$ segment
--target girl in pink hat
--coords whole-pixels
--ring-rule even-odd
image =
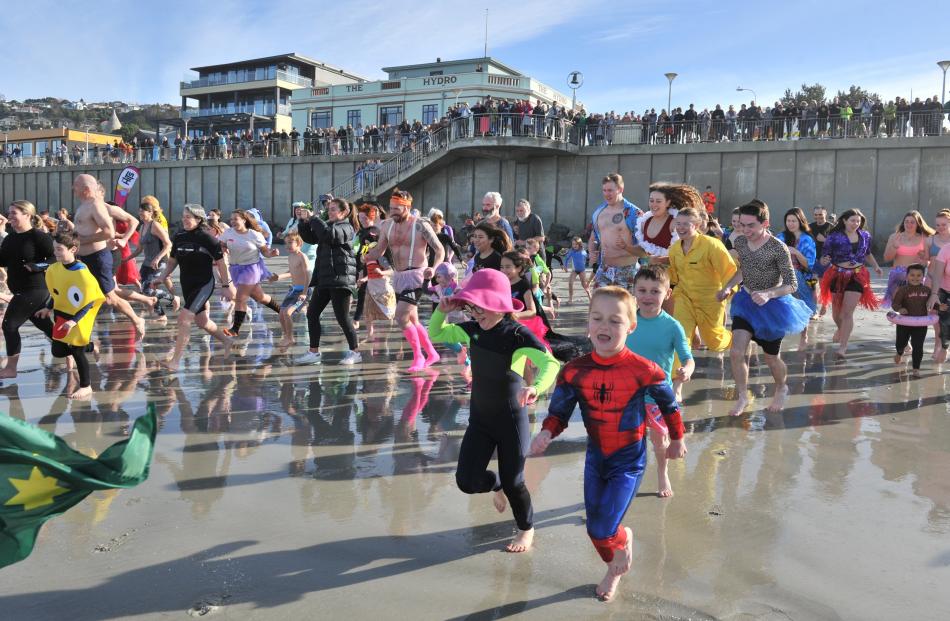
[[[513,300],[508,278],[496,269],[486,268],[475,273],[462,289],[449,298],[442,300],[432,315],[429,332],[433,341],[468,345],[471,362],[472,383],[469,424],[462,441],[455,479],[460,490],[469,494],[493,492],[493,504],[500,513],[510,504],[518,529],[517,534],[505,549],[510,552],[525,552],[531,548],[534,534],[531,498],[524,481],[524,466],[529,447],[530,433],[526,407],[553,384],[559,368],[558,362],[531,331],[512,317],[512,313],[524,310],[520,301]],[[445,314],[459,309],[464,310],[474,319],[457,324],[445,324]],[[526,359],[539,369],[532,385],[526,386],[523,376]],[[498,455],[498,473],[488,470],[487,466],[496,448]]]

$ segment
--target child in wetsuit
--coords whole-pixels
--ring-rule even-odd
[[[511,314],[522,309],[524,305],[512,299],[509,280],[499,271],[487,267],[475,273],[462,289],[449,298],[442,300],[432,315],[428,333],[434,342],[460,342],[468,346],[471,360],[472,385],[469,424],[462,441],[455,479],[460,490],[469,494],[494,492],[493,504],[500,513],[510,504],[519,532],[505,549],[510,552],[523,552],[530,549],[534,536],[531,498],[524,481],[524,467],[530,436],[526,406],[532,403],[552,384],[557,373],[558,363],[531,331],[512,318]],[[459,309],[465,310],[474,320],[458,324],[445,324],[445,314]],[[528,359],[537,369],[534,383],[528,387],[523,380],[524,366]],[[496,448],[498,456],[498,474],[487,467]]]
[[[607,573],[596,589],[596,595],[606,601],[612,599],[622,576],[629,571],[632,560],[632,531],[620,523],[638,489],[646,464],[647,454],[645,433],[647,412],[644,399],[648,395],[654,399],[663,416],[671,437],[666,456],[671,459],[682,458],[687,452],[683,441],[684,429],[679,409],[664,371],[658,365],[626,349],[625,339],[636,327],[636,307],[633,297],[621,287],[607,286],[594,291],[590,307],[588,327],[594,351],[570,362],[561,370],[549,407],[549,413],[531,447],[533,455],[543,453],[554,438],[566,428],[575,408],[578,404],[589,436],[584,476],[584,495],[587,517],[587,531],[596,550],[607,565]]]

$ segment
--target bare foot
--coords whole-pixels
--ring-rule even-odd
[[[674,495],[667,471],[663,472],[658,481],[658,497],[663,498],[668,498]]]
[[[180,309],[181,305],[181,301],[180,297],[176,295],[177,296],[173,296],[172,305],[172,309],[177,312]]]
[[[505,548],[506,551],[512,553],[520,553],[528,551],[531,549],[533,542],[534,530],[533,528],[528,530],[519,530],[517,535],[515,537]]]
[[[740,394],[737,394],[737,398],[734,406],[730,409],[728,414],[731,416],[738,416],[742,414],[745,409],[749,406],[750,402],[746,391],[744,391]]]
[[[145,337],[146,324],[143,319],[139,318],[138,320],[133,322],[135,329],[137,339],[141,339]]]
[[[894,363],[899,366],[902,362],[903,356],[900,354],[898,354],[894,356]]]
[[[503,513],[507,507],[507,499],[505,495],[503,490],[499,490],[493,493],[492,500],[493,504],[496,509],[499,513]]]
[[[614,559],[607,565],[607,572],[604,578],[598,585],[595,592],[598,598],[602,601],[607,602],[612,600],[616,594],[616,590],[623,575],[629,571],[632,563],[632,531],[625,527],[627,535],[627,544],[624,550],[615,552]]]
[[[172,359],[168,359],[160,362],[160,366],[165,369],[172,372],[177,372],[179,368],[178,363]]]
[[[90,386],[85,387],[81,387],[69,395],[69,399],[76,400],[86,400],[91,398],[92,394],[92,390]]]
[[[835,360],[838,361],[843,361],[847,359],[846,353],[845,352],[841,350],[837,350],[835,353]]]
[[[935,355],[935,361],[938,363],[942,363],[946,361],[948,354],[947,349],[942,348],[939,353]]]
[[[291,345],[293,344],[293,340],[287,338],[283,338],[278,342],[277,347],[282,349],[286,349],[287,348]]]
[[[17,377],[17,370],[14,368],[8,368],[4,367],[6,368],[0,369],[0,379],[11,379]]]
[[[767,410],[771,412],[779,412],[784,408],[789,392],[787,385],[784,385],[780,388],[776,388],[773,398],[770,404],[768,405]]]

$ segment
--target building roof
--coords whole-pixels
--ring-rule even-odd
[[[524,74],[492,57],[482,57],[467,59],[451,60],[427,63],[408,65],[387,67],[383,67],[382,71],[388,73],[415,69],[436,68],[452,65],[478,63],[490,64],[510,73],[514,76],[523,76]]]
[[[248,65],[290,60],[315,67],[325,69],[332,72],[347,76],[359,81],[368,81],[364,77],[349,73],[342,69],[314,59],[309,58],[293,52],[289,53],[253,59],[249,59],[205,66],[195,67],[191,68],[192,71],[201,72],[206,72],[212,70],[243,66]]]

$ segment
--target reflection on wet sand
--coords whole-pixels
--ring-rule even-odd
[[[176,375],[159,370],[157,362],[169,352],[174,326],[152,326],[140,344],[125,321],[101,321],[99,361],[93,367],[94,399],[85,403],[65,399],[73,377],[50,359],[41,340],[26,339],[19,380],[0,387],[0,400],[9,414],[59,434],[77,449],[92,455],[128,433],[130,423],[152,403],[162,421],[151,479],[139,489],[98,495],[45,528],[33,557],[6,572],[0,602],[5,618],[56,618],[69,609],[77,619],[156,618],[200,604],[227,607],[235,617],[304,618],[318,601],[322,609],[358,617],[400,610],[419,618],[596,618],[639,614],[657,617],[740,618],[779,614],[794,618],[933,618],[933,610],[950,609],[950,596],[939,586],[950,579],[946,538],[950,528],[950,389],[940,367],[925,367],[923,378],[913,381],[887,361],[890,332],[867,312],[869,329],[846,363],[834,363],[829,324],[812,324],[808,346],[788,344],[790,400],[785,412],[765,414],[769,376],[761,360],[753,359],[751,390],[758,400],[751,412],[738,418],[725,415],[734,394],[727,359],[701,350],[694,380],[685,387],[688,458],[669,467],[675,498],[657,498],[652,467],[631,509],[636,562],[617,603],[606,607],[589,597],[600,566],[586,539],[581,500],[584,434],[575,424],[546,457],[528,460],[525,479],[536,503],[538,546],[529,556],[500,553],[512,525],[493,510],[487,497],[462,495],[455,487],[454,470],[468,415],[469,389],[456,364],[407,375],[403,339],[393,331],[363,350],[364,364],[353,369],[334,365],[342,336],[330,335],[326,365],[297,368],[273,347],[276,325],[256,315],[233,358],[214,358],[207,340],[194,338]],[[560,326],[577,331],[583,315],[579,306],[563,313]],[[545,411],[543,402],[533,410],[534,432]]]

